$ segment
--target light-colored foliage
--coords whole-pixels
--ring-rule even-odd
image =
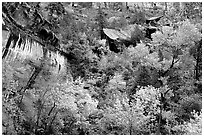
[[[191,118],[189,122],[184,122],[184,124],[178,125],[172,128],[173,130],[178,132],[178,134],[191,135],[201,135],[202,133],[202,113],[198,114],[197,112],[193,111],[192,114],[193,114],[193,118]]]
[[[150,87],[144,87],[138,88],[135,95],[133,97],[134,99],[130,104],[127,94],[121,94],[119,93],[115,96],[116,100],[113,108],[111,107],[107,108],[105,112],[105,116],[106,120],[110,121],[110,120],[114,121],[112,126],[116,125],[114,126],[122,127],[122,128],[121,132],[120,130],[116,131],[119,134],[130,134],[130,129],[133,135],[134,134],[144,134],[149,132],[151,133],[154,129],[154,125],[151,124],[152,121],[155,125],[156,120],[156,116],[159,112],[159,95],[160,91],[159,90],[154,88],[155,87],[148,86]]]

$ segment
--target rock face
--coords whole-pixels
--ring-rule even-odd
[[[65,56],[68,54],[61,50],[59,40],[52,30],[45,26],[49,26],[49,24],[45,19],[40,16],[38,12],[27,12],[30,11],[26,9],[21,5],[20,4],[21,7],[15,11],[11,12],[7,5],[3,5],[3,18],[5,22],[4,21],[5,26],[9,29],[3,31],[3,54],[2,59],[10,60],[21,59],[27,61],[34,66],[40,66],[42,62],[41,61],[46,57],[50,58],[49,65],[52,66],[54,70],[56,67],[56,71],[54,72],[59,72],[59,70],[62,70],[62,66],[64,66],[65,60]],[[25,7],[28,8],[28,6]],[[35,21],[38,20],[40,21]]]
[[[131,38],[132,33],[134,32],[135,28],[137,25],[128,25],[128,26],[122,29],[118,30],[114,29],[110,29],[104,28],[103,30],[107,37],[108,36],[110,39],[115,40],[130,40]]]
[[[117,30],[116,29],[112,29],[104,28],[103,31],[106,36],[107,42],[108,40],[110,50],[117,53],[120,51],[122,45],[125,45],[127,47],[131,45],[135,46],[137,44],[135,43],[140,43],[140,41],[144,39],[144,34],[142,29],[145,29],[143,28],[142,28],[136,24],[131,24],[133,25],[128,25],[127,27]]]
[[[157,29],[157,23],[162,17],[163,16],[158,16],[156,17],[151,17],[149,18],[145,17],[145,22],[144,22],[147,26],[148,27],[141,26],[143,25],[132,24],[127,26],[123,28],[116,29],[104,28],[103,31],[109,44],[110,50],[111,50],[117,53],[117,52],[121,51],[117,48],[120,47],[118,44],[118,43],[125,44],[126,48],[127,47],[130,45],[136,46],[136,43],[140,43],[140,41],[145,39],[146,38],[150,39],[151,41],[151,34],[155,33]],[[114,17],[116,16],[109,18],[108,21],[109,24],[120,20],[120,17]]]
[[[158,16],[156,17],[151,17],[146,19],[146,24],[150,24],[154,26],[155,26],[155,24],[164,16]]]

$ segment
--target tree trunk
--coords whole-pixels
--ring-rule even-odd
[[[8,53],[10,45],[11,45],[11,41],[13,40],[13,37],[11,33],[6,44],[5,49],[3,53],[2,59],[4,59]]]
[[[163,103],[162,98],[163,96],[161,92],[160,106],[160,111],[158,117],[158,125],[156,133],[157,135],[161,135],[161,125],[162,115]]]
[[[29,79],[29,80],[26,85],[26,86],[23,87],[18,91],[21,95],[22,93],[22,98],[21,101],[23,98],[23,94],[25,93],[26,89],[30,88],[31,86],[34,82],[36,78],[42,69],[41,67],[37,68],[38,67],[34,68],[34,71]]]
[[[201,66],[200,63],[202,63],[202,52],[201,54],[202,50],[202,40],[197,43],[196,44],[198,45],[196,51],[196,59],[195,74],[195,79],[198,80],[199,80],[199,79],[201,75],[200,73],[202,68],[199,67]]]
[[[131,96],[129,100],[130,112],[130,116],[131,116],[129,120],[129,134],[132,135],[132,118],[133,120],[132,114],[133,112],[132,111],[131,98]]]
[[[165,2],[165,11],[169,10],[167,8],[167,2]]]

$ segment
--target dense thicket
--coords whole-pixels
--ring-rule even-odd
[[[107,2],[101,3],[60,3],[11,2],[2,4],[3,21],[3,38],[2,42],[3,46],[2,75],[2,134],[13,135],[111,135],[150,135],[154,134],[171,135],[179,135],[202,134],[202,26],[202,3],[162,3],[152,4],[152,7],[147,8],[148,3],[143,3],[136,6],[127,6],[127,3],[111,3]],[[59,68],[64,68],[64,71],[56,71],[49,62],[58,57],[50,53],[49,56],[42,56],[39,64],[34,63],[28,57],[33,51],[15,57],[7,50],[6,52],[6,46],[12,45],[12,41],[7,38],[9,34],[16,36],[21,35],[25,40],[28,35],[36,41],[41,43],[48,52],[59,52],[67,62]],[[125,39],[118,38],[114,40],[115,34],[111,37],[104,34],[104,28],[118,32],[127,32],[129,37]],[[159,17],[157,21],[153,21],[153,24],[149,24],[150,17]],[[152,32],[148,31],[149,25],[154,27]],[[133,25],[133,29],[129,30],[129,25]],[[14,42],[19,43],[18,36]],[[12,53],[18,48],[13,48]]]

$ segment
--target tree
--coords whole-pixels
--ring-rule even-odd
[[[73,8],[67,3],[56,2],[50,3],[38,3],[24,2],[22,3],[3,3],[3,58],[2,101],[3,113],[2,118],[3,134],[16,134],[23,135],[27,134],[42,135],[148,135],[156,134],[165,135],[192,134],[201,134],[202,104],[202,66],[202,31],[200,13],[195,9],[190,12],[182,9],[182,3],[166,3],[168,10],[165,15],[157,18],[160,19],[158,26],[150,36],[151,39],[146,40],[142,30],[146,27],[142,21],[142,17],[152,15],[151,10],[147,8],[149,3],[141,3],[144,7],[142,14],[137,13],[137,22],[141,25],[132,25],[125,18],[131,16],[129,12],[120,12],[123,3],[107,3],[106,6],[110,7],[115,5],[117,10],[106,9],[101,6],[97,9],[88,7],[90,3],[81,3],[85,8],[79,11],[77,7]],[[112,52],[111,47],[107,45],[108,36],[117,37],[115,47],[121,46],[119,52]],[[109,17],[119,18],[118,22],[111,24],[105,20]],[[200,3],[192,3],[191,7],[200,9]],[[111,25],[118,27],[117,23],[120,27],[116,30],[110,29]],[[169,24],[165,23],[165,19],[169,20]],[[188,2],[184,7],[190,7]],[[158,8],[160,3],[157,3]]]
[[[99,28],[98,29],[100,38],[103,39],[105,39],[105,35],[103,31],[103,28],[105,28],[107,24],[107,20],[106,19],[105,14],[102,9],[100,5],[99,7],[98,12],[97,18],[96,16],[97,23]]]

